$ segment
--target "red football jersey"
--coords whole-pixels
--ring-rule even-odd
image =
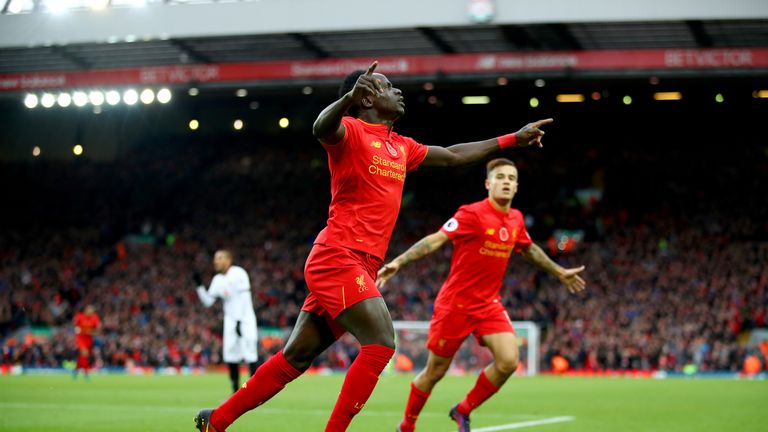
[[[532,242],[526,230],[522,213],[514,208],[505,213],[493,207],[489,199],[482,201],[460,207],[456,214],[444,224],[441,230],[453,241],[454,247],[450,271],[447,279],[441,288],[435,302],[435,308],[445,308],[468,313],[475,312],[500,301],[499,293],[510,255],[530,246]]]
[[[328,154],[331,177],[331,200],[327,225],[319,234],[315,242],[331,246],[340,246],[364,252],[383,259],[399,212],[406,173],[415,170],[426,157],[427,147],[410,138],[391,132],[387,125],[366,123],[356,118],[345,116],[342,121],[346,129],[346,134],[342,141],[334,145],[322,144]]]
[[[76,328],[76,334],[85,336],[88,335],[92,335],[93,332],[100,327],[101,324],[99,316],[97,314],[87,315],[81,312],[75,315],[74,320],[74,324]]]

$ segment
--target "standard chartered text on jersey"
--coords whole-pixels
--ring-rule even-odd
[[[372,163],[368,169],[368,173],[395,179],[404,183],[406,169],[404,164],[385,159],[377,155],[372,155]],[[389,169],[380,168],[382,167],[385,167]]]

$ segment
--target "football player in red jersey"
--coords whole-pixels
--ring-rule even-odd
[[[522,253],[526,259],[557,278],[573,293],[583,291],[586,282],[577,274],[584,270],[584,266],[566,269],[554,262],[532,241],[527,233],[522,213],[510,206],[518,187],[518,171],[511,160],[500,158],[488,162],[485,185],[488,190],[488,199],[460,207],[456,214],[444,224],[440,230],[423,238],[378,271],[377,285],[379,289],[404,266],[433,252],[449,241],[454,245],[449,275],[438,294],[429,328],[427,346],[430,351],[426,367],[413,380],[403,419],[396,430],[400,432],[413,432],[419,414],[434,387],[447,371],[455,354],[466,337],[472,333],[480,344],[488,347],[493,355],[494,361],[482,371],[474,387],[459,404],[451,409],[449,415],[458,425],[459,432],[470,431],[469,413],[494,394],[517,369],[519,356],[517,343],[511,320],[502,304],[499,293],[509,258],[513,252]]]
[[[284,349],[265,362],[238,392],[214,410],[201,410],[195,418],[195,425],[200,431],[221,432],[243,414],[267,401],[308,368],[313,360],[345,332],[353,334],[361,344],[361,351],[350,367],[335,406],[325,431],[345,431],[353,418],[363,407],[374,388],[380,374],[394,353],[394,332],[389,311],[375,284],[376,273],[383,261],[399,210],[405,176],[420,166],[459,166],[477,161],[501,149],[516,146],[541,145],[542,132],[540,127],[553,121],[548,119],[529,124],[515,133],[482,141],[459,144],[448,147],[427,146],[393,132],[393,123],[406,112],[403,95],[385,76],[374,72],[377,66],[375,61],[367,71],[355,71],[346,78],[340,90],[340,98],[322,111],[313,126],[313,133],[327,152],[331,179],[331,200],[327,225],[318,235],[305,265],[305,278],[310,292]]]
[[[82,370],[85,377],[88,378],[89,371],[91,366],[90,361],[94,343],[93,336],[101,326],[101,322],[100,317],[96,314],[95,309],[92,305],[87,305],[83,312],[78,312],[74,318],[75,339],[78,352],[78,356],[75,369],[72,377],[76,377],[79,370]]]

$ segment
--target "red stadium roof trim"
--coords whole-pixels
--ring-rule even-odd
[[[574,70],[594,71],[601,70],[635,70],[736,69],[768,68],[768,48],[745,48],[741,49],[680,49],[571,51],[528,53],[500,53],[410,56],[397,56],[378,58],[355,58],[320,60],[207,64],[94,70],[90,71],[42,72],[0,75],[0,91],[18,91],[57,88],[69,88],[109,86],[183,84],[188,83],[262,81],[301,79],[315,79],[340,77],[355,69],[366,69],[374,59],[379,61],[378,72],[394,75],[428,75],[440,72],[449,74],[456,73],[524,72]]]

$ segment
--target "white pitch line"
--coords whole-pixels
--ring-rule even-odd
[[[513,423],[502,425],[477,428],[471,428],[475,432],[489,432],[507,430],[550,424],[573,421],[576,417],[568,416],[562,416],[560,417],[556,417],[538,420],[529,421]]]

